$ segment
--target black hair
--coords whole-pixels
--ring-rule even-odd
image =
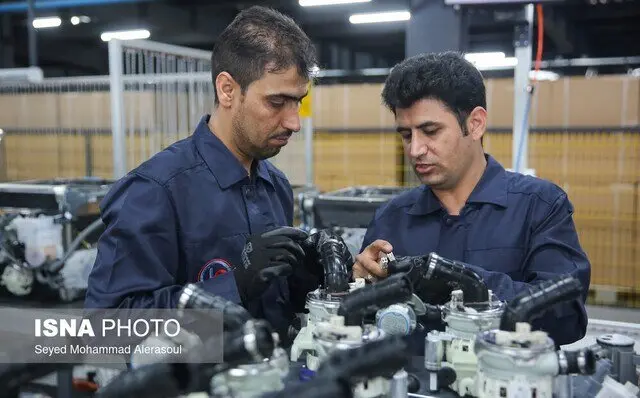
[[[394,114],[397,108],[407,108],[421,99],[433,99],[441,101],[456,117],[464,134],[468,134],[465,123],[466,119],[474,108],[479,106],[486,109],[486,92],[482,74],[472,63],[466,60],[462,54],[451,51],[439,53],[429,53],[413,56],[394,66],[386,80],[382,94],[383,102]]]
[[[308,79],[317,61],[314,47],[310,39],[293,19],[273,9],[259,6],[252,6],[240,12],[218,37],[212,51],[212,76],[214,87],[217,74],[227,71],[239,84],[243,93],[252,82],[260,79],[266,71],[277,72],[296,66],[300,75]],[[214,89],[214,103],[218,104],[217,94]]]

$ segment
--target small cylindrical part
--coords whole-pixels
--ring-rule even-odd
[[[433,333],[429,333],[425,338],[425,350],[424,361],[425,369],[432,371],[437,372],[441,367],[440,347],[441,341],[439,337]]]
[[[430,392],[437,392],[439,389],[438,377],[438,373],[435,371],[429,371],[428,373],[427,388]]]
[[[464,294],[462,290],[455,290],[451,292],[451,298],[452,304],[458,304],[462,305],[464,302]]]
[[[590,348],[573,351],[558,351],[558,359],[560,367],[559,372],[560,375],[578,374],[583,375],[590,375],[595,372],[596,364],[596,355]]]
[[[409,376],[407,372],[403,369],[401,369],[392,376],[390,394],[391,398],[408,398],[409,390]]]

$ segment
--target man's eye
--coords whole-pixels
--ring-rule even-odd
[[[272,106],[278,108],[284,106],[284,101],[272,100],[270,102]]]

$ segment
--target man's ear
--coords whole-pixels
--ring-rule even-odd
[[[215,82],[216,93],[220,106],[225,107],[230,107],[233,102],[234,96],[238,95],[240,91],[238,83],[235,80],[228,72],[222,72],[217,75]]]
[[[474,108],[467,118],[467,130],[469,134],[474,140],[479,141],[481,140],[486,130],[487,118],[487,111],[483,107],[479,107]]]

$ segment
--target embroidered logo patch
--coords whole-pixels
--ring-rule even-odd
[[[206,280],[211,279],[231,271],[232,268],[229,262],[223,259],[217,258],[209,261],[201,268],[198,274],[197,280],[200,282]]]

